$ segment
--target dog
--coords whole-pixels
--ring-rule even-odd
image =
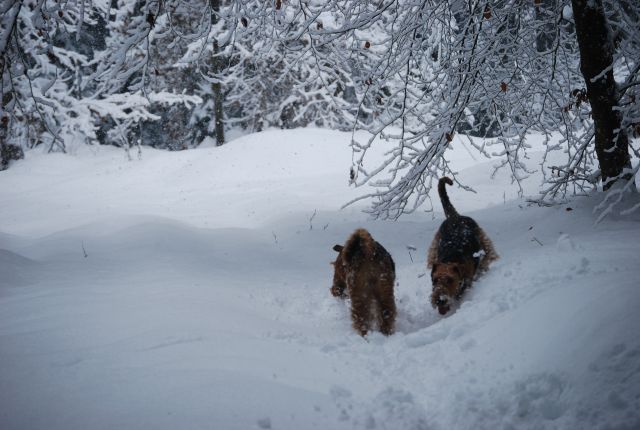
[[[450,309],[453,302],[460,300],[464,292],[471,287],[473,280],[488,269],[490,263],[499,257],[490,239],[474,220],[470,217],[459,215],[451,203],[446,191],[445,184],[453,185],[453,181],[447,177],[439,179],[438,192],[445,214],[446,218],[437,231],[428,251],[427,267],[431,269],[432,290],[431,301],[433,308],[437,308],[440,315],[445,315]]]
[[[344,245],[335,245],[332,249],[339,253],[334,264],[334,276],[331,291],[332,295],[344,299],[351,298],[351,315],[353,327],[363,338],[376,325],[384,335],[390,335],[394,332],[396,315],[396,307],[394,295],[395,271],[395,265],[391,256],[382,245],[375,241],[366,229],[357,229],[348,239]]]

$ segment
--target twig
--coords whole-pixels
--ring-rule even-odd
[[[406,245],[406,247],[408,251],[412,264],[414,261],[412,257],[411,251],[416,251],[417,249],[417,248],[411,245]]]
[[[313,228],[313,226],[312,222],[315,217],[317,213],[317,209],[315,209],[313,214],[312,215],[309,220],[309,224],[310,224],[309,230],[312,230]]]

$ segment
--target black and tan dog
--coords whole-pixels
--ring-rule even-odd
[[[363,336],[376,325],[383,334],[388,335],[393,334],[396,315],[396,308],[394,294],[395,266],[392,258],[382,245],[375,241],[366,229],[358,229],[349,237],[344,246],[336,245],[332,248],[339,253],[334,265],[334,277],[331,292],[334,296],[342,298],[351,297],[351,316],[354,329]]]
[[[497,254],[491,241],[475,221],[470,217],[459,215],[451,203],[445,188],[445,184],[453,185],[452,179],[444,177],[439,180],[438,191],[445,214],[446,220],[442,223],[431,244],[428,254],[427,266],[432,269],[431,274],[433,288],[431,296],[431,304],[443,315],[449,311],[453,301],[460,299],[465,290],[471,287],[473,280],[479,275],[487,270],[490,263],[498,258]]]

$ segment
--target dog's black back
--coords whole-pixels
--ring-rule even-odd
[[[477,267],[481,256],[477,253],[482,249],[479,239],[479,226],[472,218],[456,214],[447,218],[441,225],[439,229],[440,239],[437,249],[438,260],[443,263],[458,262],[464,261],[469,255],[473,255],[474,262]]]
[[[444,177],[439,180],[438,187],[438,193],[446,215],[446,219],[439,228],[440,240],[437,250],[438,260],[444,263],[462,262],[473,254],[474,263],[477,269],[480,259],[478,253],[482,248],[479,238],[480,236],[480,227],[472,218],[465,216],[459,215],[451,203],[446,191],[445,184],[452,185],[453,181],[449,177]]]

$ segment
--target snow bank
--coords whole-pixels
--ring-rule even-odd
[[[70,156],[29,154],[0,177],[0,429],[212,428],[217,429],[352,429],[625,429],[640,428],[640,297],[637,258],[640,247],[639,216],[610,218],[595,226],[592,211],[600,197],[578,199],[568,207],[534,208],[515,198],[519,190],[501,173],[490,179],[492,160],[475,160],[462,148],[451,152],[451,162],[479,193],[471,195],[453,187],[449,194],[458,210],[474,217],[492,238],[501,257],[452,314],[442,318],[429,307],[425,252],[443,216],[436,200],[436,213],[418,213],[395,222],[370,221],[361,213],[362,203],[340,211],[341,204],[365,192],[347,187],[351,155],[348,134],[318,130],[270,131],[246,137],[222,147],[172,153],[143,149],[142,158],[131,161],[114,148],[95,148]],[[398,333],[388,338],[376,333],[363,340],[351,329],[347,305],[330,295],[332,244],[341,243],[358,226],[364,226],[393,254],[397,267]],[[525,182],[526,192],[535,190],[536,177]]]

